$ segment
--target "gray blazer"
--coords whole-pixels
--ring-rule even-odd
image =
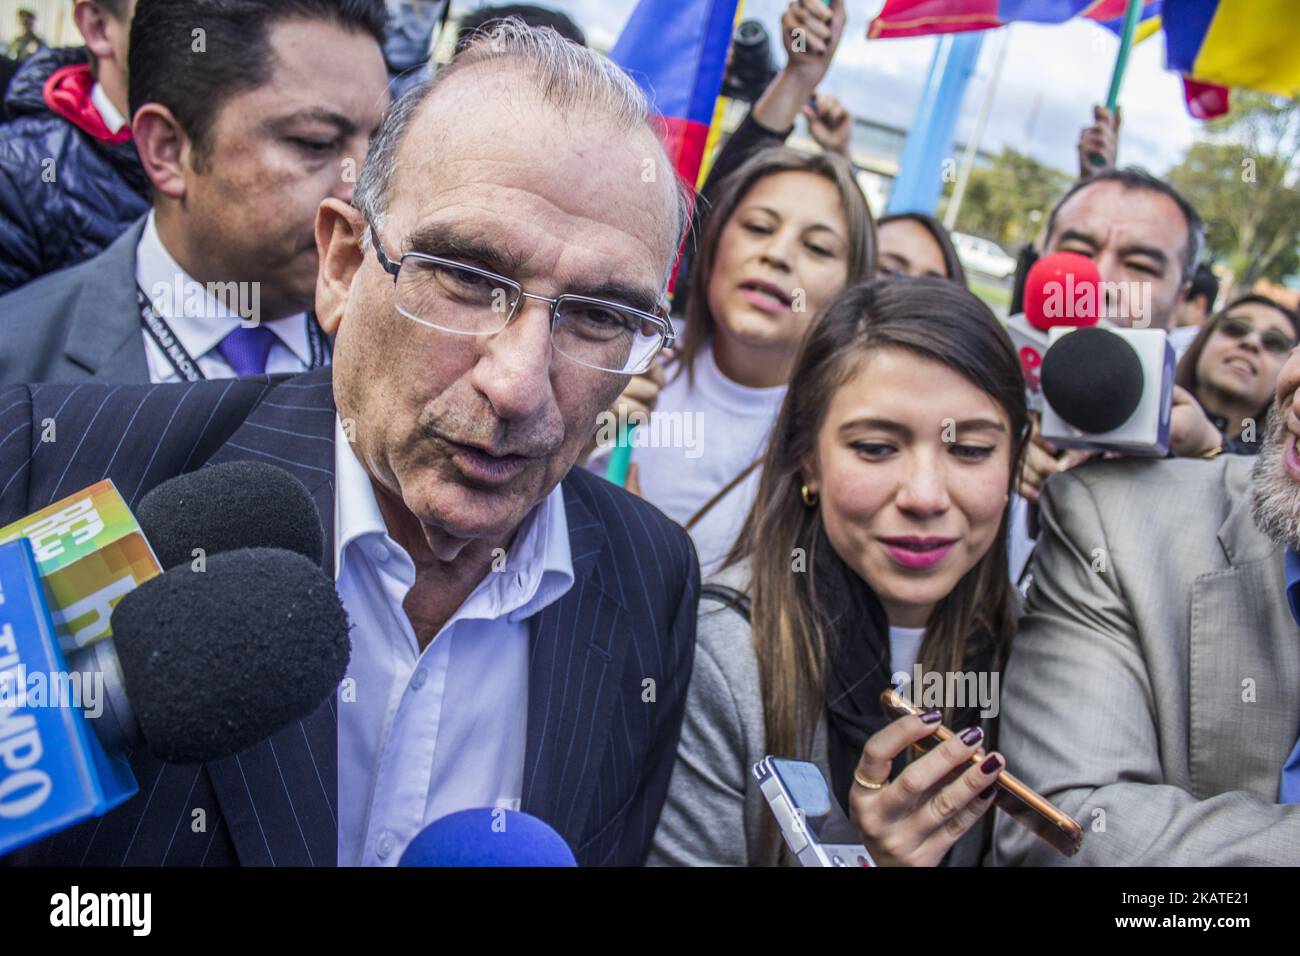
[[[1040,502],[1043,533],[1033,562],[1034,582],[1004,677],[1000,742],[1011,770],[1083,824],[1086,836],[1076,862],[1088,865],[1199,865],[1300,864],[1300,805],[1277,805],[1281,769],[1300,732],[1300,632],[1286,604],[1282,550],[1257,531],[1250,514],[1249,470],[1255,459],[1227,455],[1217,460],[1117,461],[1091,464],[1051,478]],[[1061,864],[1066,859],[999,815],[992,855],[995,864]]]
[[[793,863],[751,769],[767,755],[763,699],[750,625],[739,613],[706,594],[700,598],[694,663],[675,766],[647,865],[766,866]],[[948,866],[977,864],[986,834],[983,827],[975,827],[956,843],[944,861]],[[825,716],[816,724],[810,756],[827,781],[831,781]],[[750,572],[747,562],[720,572],[709,580],[744,592],[748,588]]]
[[[706,594],[700,598],[695,655],[682,730],[669,789],[652,845],[647,865],[706,865],[729,866],[772,865],[790,861],[770,813],[752,772],[753,765],[767,756],[763,705],[757,660],[749,624],[739,613]],[[816,726],[811,759],[830,781],[825,719]],[[709,580],[743,591],[749,586],[748,564],[726,569]],[[766,825],[776,841],[764,843],[762,828]]]
[[[33,382],[64,383],[99,382],[148,384],[149,370],[136,296],[136,249],[146,221],[141,219],[98,255],[86,262],[42,277],[0,297],[0,386]]]

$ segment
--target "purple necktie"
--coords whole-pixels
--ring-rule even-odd
[[[257,325],[252,327],[237,327],[220,342],[218,348],[237,376],[263,374],[266,370],[268,355],[275,338],[274,332],[263,326]]]

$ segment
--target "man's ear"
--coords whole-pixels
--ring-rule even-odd
[[[327,334],[336,334],[344,316],[354,277],[364,261],[365,254],[361,241],[366,228],[364,217],[351,205],[335,198],[327,198],[319,206],[315,223],[315,234],[319,264],[315,302],[317,320]]]
[[[104,18],[104,11],[100,9],[99,5],[91,0],[78,0],[74,8],[74,20],[89,52],[99,61],[113,57],[115,52],[109,39]]]
[[[159,103],[145,103],[138,111],[132,121],[133,138],[146,173],[157,190],[165,197],[177,201],[184,200],[186,190],[185,171],[191,167],[192,144],[171,111]]]

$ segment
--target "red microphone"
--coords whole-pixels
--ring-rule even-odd
[[[1101,279],[1096,263],[1084,255],[1068,252],[1058,252],[1040,258],[1028,272],[1023,296],[1024,313],[1009,317],[1008,331],[1016,348],[1031,400],[1036,405],[1041,394],[1040,373],[1043,357],[1048,345],[1048,330],[1058,326],[1082,327],[1096,325],[1105,305],[1100,301]]]
[[[1096,324],[1102,310],[1099,300],[1101,279],[1096,263],[1084,255],[1068,252],[1058,252],[1039,259],[1028,272],[1023,298],[1025,319],[1036,329],[1045,332],[1056,326],[1084,327]]]

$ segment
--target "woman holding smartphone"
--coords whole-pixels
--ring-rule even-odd
[[[830,303],[804,341],[763,464],[758,494],[724,570],[707,583],[701,603],[695,663],[677,762],[649,861],[661,864],[764,865],[782,861],[782,840],[750,769],[767,754],[816,762],[879,865],[975,864],[983,851],[982,819],[993,804],[993,781],[1005,765],[990,743],[992,701],[950,700],[923,715],[889,720],[880,711],[879,696],[896,675],[973,673],[992,688],[1014,630],[1016,595],[1005,573],[1008,500],[1028,430],[1023,381],[1012,343],[993,315],[974,295],[947,279],[881,279],[846,289]],[[910,745],[933,734],[943,719],[958,735],[924,756],[909,759]]]

